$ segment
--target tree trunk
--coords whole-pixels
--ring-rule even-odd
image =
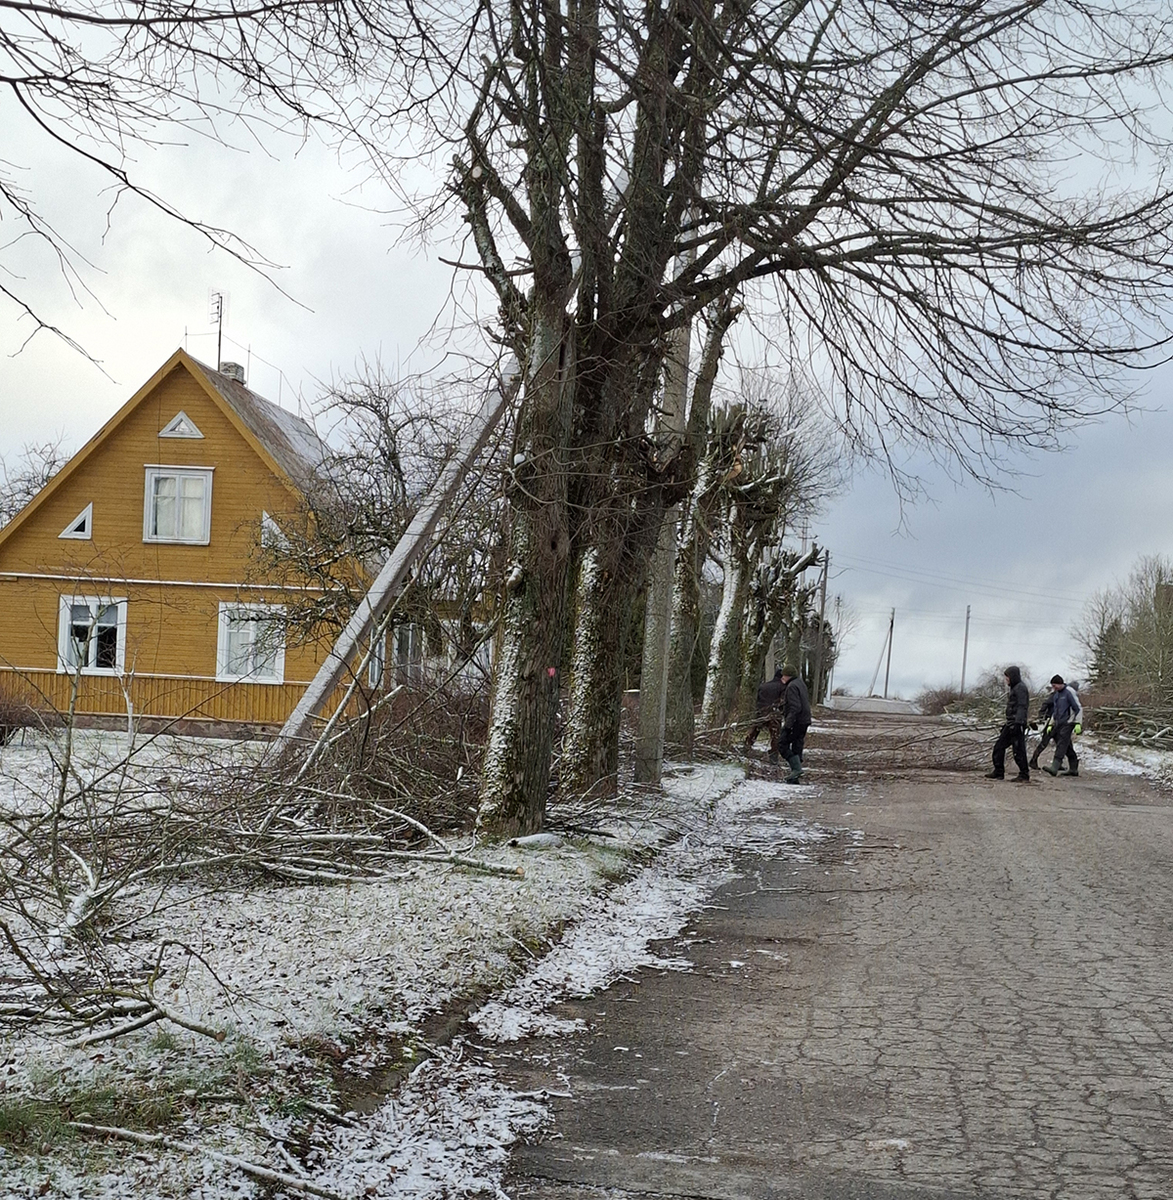
[[[675,568],[669,656],[666,725],[666,735],[670,740],[682,743],[691,752],[694,734],[695,715],[692,685],[692,662],[697,649],[701,620],[701,579],[711,540],[711,531],[720,499],[714,484],[714,473],[711,469],[702,473],[685,516]]]
[[[669,657],[679,510],[675,507],[664,515],[649,574],[639,695],[639,733],[636,745],[634,770],[636,782],[654,784],[660,782],[663,759],[669,674]]]
[[[748,580],[747,566],[735,534],[731,520],[722,595],[710,656],[702,714],[702,723],[706,729],[713,730],[723,727],[728,720],[734,704],[740,679],[744,614]]]
[[[510,500],[509,559],[494,680],[490,726],[482,777],[479,821],[492,835],[511,836],[539,831],[544,821],[564,637],[568,571],[567,487],[566,452],[574,374],[571,347],[560,312],[535,317],[529,360],[531,367],[521,415]]]
[[[563,750],[563,778],[569,788],[611,794],[617,785],[619,738],[626,655],[637,600],[646,583],[652,539],[662,523],[663,510],[656,489],[648,489],[623,529],[609,539],[598,538],[584,551],[578,582],[570,699]]]
[[[712,524],[721,498],[717,485],[720,471],[706,451],[713,386],[721,358],[726,333],[741,311],[731,292],[719,300],[713,311],[692,395],[686,432],[686,446],[699,466],[693,490],[685,503],[673,579],[665,706],[664,735],[692,752],[695,718],[692,685],[692,667],[700,626],[700,581],[709,548]]]

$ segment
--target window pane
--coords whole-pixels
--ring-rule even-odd
[[[117,626],[98,626],[93,639],[91,661],[94,666],[101,669],[115,669],[117,665]]]
[[[154,491],[151,527],[152,536],[163,538],[175,537],[176,523],[176,488],[177,480],[175,476],[157,476],[154,480]]]
[[[205,506],[204,502],[206,481],[203,477],[185,476],[179,478],[180,490],[180,521],[177,536],[185,540],[200,540],[205,536],[204,521]]]
[[[225,636],[226,640],[224,665],[226,673],[233,675],[249,675],[252,666],[254,626],[245,613],[234,612],[229,615]]]
[[[256,635],[254,645],[254,672],[257,677],[270,679],[276,676],[276,658],[280,647],[281,629],[279,623],[266,616],[257,618],[254,627]]]

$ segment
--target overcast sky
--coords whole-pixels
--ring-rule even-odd
[[[68,287],[43,247],[32,243],[2,252],[8,283],[86,347],[101,369],[47,333],[20,348],[32,326],[0,301],[0,454],[11,460],[24,444],[60,437],[76,449],[181,345],[206,362],[215,362],[215,338],[208,314],[210,291],[228,294],[223,357],[247,364],[250,387],[295,411],[315,401],[326,381],[352,373],[362,360],[379,360],[392,372],[422,369],[442,359],[451,322],[476,315],[466,287],[452,300],[452,270],[438,260],[462,256],[451,240],[426,249],[398,243],[401,232],[377,209],[383,200],[375,188],[358,189],[362,171],[314,145],[273,155],[200,146],[138,152],[144,178],[182,209],[244,236],[277,264],[276,286],[140,203],[120,201],[109,223],[96,178],[64,153],[18,143],[29,186],[55,224],[93,265],[82,270],[92,297]],[[1012,491],[993,497],[976,486],[960,487],[928,469],[924,478],[934,500],[901,512],[889,481],[875,474],[854,478],[811,533],[832,552],[830,594],[856,616],[834,682],[864,692],[878,667],[877,691],[885,683],[881,654],[890,611],[896,608],[890,694],[915,695],[923,686],[960,681],[966,605],[972,606],[967,681],[987,668],[1018,662],[1040,683],[1054,672],[1076,673],[1077,650],[1069,632],[1091,592],[1124,578],[1140,554],[1173,554],[1173,421],[1168,412],[1173,372],[1165,368],[1144,378],[1146,413],[1079,431],[1065,453],[1020,461]]]

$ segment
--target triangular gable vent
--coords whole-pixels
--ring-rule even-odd
[[[159,432],[158,437],[179,438],[204,438],[203,434],[185,412],[181,411]]]
[[[92,538],[92,512],[93,506],[92,501],[66,527],[58,536],[62,539],[74,539],[87,540]]]
[[[279,549],[283,550],[289,548],[289,541],[274,518],[267,511],[262,511],[261,532],[261,543],[263,547],[270,549]]]

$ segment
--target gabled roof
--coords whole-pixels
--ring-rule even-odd
[[[199,372],[219,397],[245,425],[262,448],[300,490],[307,491],[312,487],[327,455],[327,449],[309,424],[254,392],[235,379],[183,354],[184,358]]]
[[[177,367],[184,368],[237,429],[244,439],[291,490],[304,494],[313,490],[329,451],[307,423],[252,391],[238,381],[198,361],[182,350],[177,350],[155,373],[0,532],[0,545],[37,510],[47,497],[51,495],[112,435],[147,396]]]

